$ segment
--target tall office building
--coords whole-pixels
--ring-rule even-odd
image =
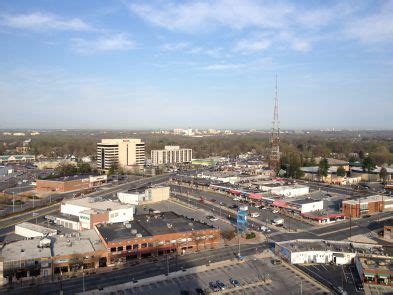
[[[156,166],[164,164],[187,163],[191,162],[192,160],[192,149],[182,149],[178,146],[165,146],[165,149],[161,150],[152,150],[151,153],[151,157],[152,163],[155,167]]]
[[[114,165],[127,170],[138,168],[142,168],[145,163],[145,143],[140,140],[142,139],[102,139],[100,143],[97,143],[97,168],[103,172],[107,172]]]

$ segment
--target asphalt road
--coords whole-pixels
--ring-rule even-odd
[[[103,273],[99,273],[91,275],[85,276],[84,281],[85,291],[111,285],[115,285],[163,274],[167,272],[167,261],[166,256],[161,256],[157,262],[145,260],[141,260],[139,264],[119,269],[108,269]],[[237,251],[237,246],[234,246],[195,253],[187,254],[183,256],[173,256],[169,261],[169,268],[170,272],[202,265],[212,262],[216,262],[231,259],[235,259],[235,254]],[[83,290],[83,278],[78,277],[73,279],[51,282],[47,282],[41,285],[16,287],[15,289],[1,290],[0,291],[6,291],[7,294],[34,294],[58,294],[62,287],[64,294],[74,294]],[[249,256],[265,250],[268,246],[259,244],[260,245],[241,245],[241,252],[242,256]],[[139,260],[134,260],[135,264]]]
[[[38,218],[46,215],[52,212],[59,210],[60,206],[61,205],[58,204],[47,207],[40,208],[29,212],[21,213],[12,217],[6,218],[0,221],[0,236],[13,232],[15,224],[26,221],[34,221]],[[90,194],[87,196],[112,196],[118,192],[142,186],[149,184],[155,184],[165,182],[170,178],[170,175],[161,175],[153,177],[135,180],[133,181],[107,188],[107,189],[98,191]],[[68,193],[64,194],[58,195],[57,194],[56,199],[68,199],[72,198],[74,193]],[[36,214],[33,217],[33,212]]]

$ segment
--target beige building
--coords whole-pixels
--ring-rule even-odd
[[[100,143],[97,144],[97,168],[102,171],[106,172],[114,165],[127,170],[138,169],[142,168],[145,163],[145,143],[140,139],[102,139]]]
[[[161,150],[152,150],[151,152],[151,156],[152,164],[155,166],[168,164],[185,163],[190,163],[192,160],[192,149],[185,149],[181,148],[178,146],[165,146],[165,149]]]

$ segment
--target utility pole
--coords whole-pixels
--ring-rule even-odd
[[[13,202],[12,200],[13,206],[13,214],[15,211],[15,194],[13,191]]]
[[[167,277],[169,274],[169,257],[167,253]]]
[[[300,280],[300,295],[302,295],[302,280]]]
[[[85,288],[84,273],[84,267],[82,264],[82,288],[84,294],[85,292]]]

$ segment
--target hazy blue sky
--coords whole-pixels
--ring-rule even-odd
[[[200,128],[269,128],[271,123],[274,91],[274,76],[277,71],[279,79],[280,119],[283,128],[393,128],[393,1],[260,1],[256,0],[186,1],[29,1],[0,1],[0,128],[122,128],[126,129],[187,127]]]

